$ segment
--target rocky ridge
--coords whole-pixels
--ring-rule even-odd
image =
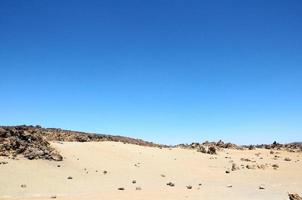
[[[31,159],[44,159],[51,160],[60,161],[64,158],[51,146],[50,141],[75,142],[89,142],[94,141],[98,142],[103,141],[111,141],[120,142],[144,146],[157,147],[167,147],[163,145],[156,144],[139,139],[130,138],[128,137],[107,135],[101,134],[95,134],[52,128],[43,128],[40,126],[30,126],[23,125],[19,126],[0,126],[0,156],[5,156],[9,157],[14,158],[18,155],[22,155],[26,158]]]

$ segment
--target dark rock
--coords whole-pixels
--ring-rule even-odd
[[[264,169],[262,170],[266,169],[267,166],[263,164],[259,164],[261,165],[257,165],[258,170],[259,169]]]
[[[232,167],[231,170],[234,171],[239,170],[239,167],[234,163],[232,163]]]
[[[47,140],[43,137],[41,132],[37,131],[34,127],[20,126],[15,127],[1,127],[0,136],[0,155],[4,156],[8,156],[15,157],[20,154],[27,158],[31,160],[34,159],[61,160],[63,159],[57,151],[53,148],[51,146]]]
[[[253,161],[247,158],[242,158],[239,160],[247,162],[251,162]]]
[[[287,161],[291,161],[291,159],[287,157],[283,160]]]
[[[277,164],[273,164],[272,166],[275,170],[279,168],[279,165]]]
[[[249,169],[256,169],[256,165],[246,165],[246,168]]]
[[[216,148],[213,146],[211,146],[208,148],[208,152],[206,153],[211,154],[216,154]]]
[[[302,200],[302,196],[301,198],[298,194],[291,194],[289,193],[288,195],[290,200]]]
[[[207,151],[205,147],[201,145],[197,147],[197,152],[206,153],[207,153]]]
[[[175,185],[175,184],[171,182],[167,182],[169,183],[165,184],[171,187],[174,187]]]
[[[189,185],[185,187],[187,187],[187,189],[192,189],[192,187],[193,186]]]
[[[63,159],[63,158],[60,154],[56,153],[52,153],[51,156],[52,159],[56,161],[62,161]]]

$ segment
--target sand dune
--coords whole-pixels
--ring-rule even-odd
[[[269,150],[262,149],[250,150],[239,150],[225,149],[216,155],[209,155],[190,150],[175,148],[165,148],[147,147],[116,142],[88,142],[84,143],[74,142],[66,142],[62,143],[52,142],[51,145],[57,149],[65,159],[60,162],[45,160],[29,160],[19,157],[15,160],[0,157],[0,161],[9,162],[0,166],[0,199],[93,199],[204,199],[273,199],[288,199],[288,192],[302,193],[302,170],[301,153],[292,153],[284,151],[278,151],[279,154],[271,154]],[[247,169],[245,165],[262,165],[266,169]],[[232,161],[241,169],[232,171]],[[280,168],[274,169],[272,164],[277,164]],[[284,161],[287,156],[292,161]],[[167,185],[169,182],[173,183],[174,187]],[[273,160],[276,155],[280,156],[277,160]],[[249,163],[241,158],[252,160]],[[259,189],[260,185],[265,189]],[[125,190],[117,190],[121,187]],[[187,186],[193,187],[189,190]],[[229,169],[230,173],[226,173]]]

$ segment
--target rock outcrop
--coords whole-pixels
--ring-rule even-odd
[[[25,158],[32,159],[44,159],[51,160],[60,161],[64,158],[53,148],[52,148],[49,142],[39,134],[35,131],[29,131],[26,127],[21,126],[17,127],[0,127],[0,156],[6,156],[14,158],[21,153]]]
[[[94,134],[75,131],[66,130],[53,128],[43,128],[40,126],[27,126],[23,125],[21,126],[0,126],[0,156],[6,156],[14,158],[18,155],[22,155],[26,158],[31,159],[44,159],[51,160],[60,161],[64,158],[48,143],[51,141],[73,142],[110,141],[120,142],[144,146],[157,147],[166,147],[168,146],[156,144],[149,142],[143,140],[120,136],[116,136],[100,134]]]
[[[217,154],[217,151],[221,149],[240,149],[242,148],[234,144],[230,143],[225,143],[221,140],[217,141],[219,142],[210,142],[206,141],[202,143],[201,143],[181,144],[176,146],[177,147],[188,149],[196,149],[198,152],[210,154]]]

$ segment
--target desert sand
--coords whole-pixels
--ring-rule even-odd
[[[205,154],[188,149],[147,147],[117,142],[52,142],[51,145],[57,149],[64,157],[64,161],[34,160],[29,160],[20,156],[16,159],[9,159],[5,157],[0,157],[0,162],[8,162],[0,165],[0,199],[61,199],[65,200],[76,199],[129,199],[133,200],[140,199],[214,199],[241,199],[257,200],[261,199],[270,200],[288,200],[288,191],[301,194],[302,190],[302,153],[282,151],[274,151],[274,155],[267,149],[244,150],[224,149],[216,155]],[[266,165],[265,169],[246,169],[249,164]],[[241,169],[234,171],[230,170],[233,162]],[[279,168],[273,169],[272,164],[277,164]],[[243,161],[242,158],[252,160],[249,162]],[[285,161],[284,158],[290,158],[291,161]],[[172,182],[172,187],[166,184]],[[274,159],[277,154],[278,158]]]

